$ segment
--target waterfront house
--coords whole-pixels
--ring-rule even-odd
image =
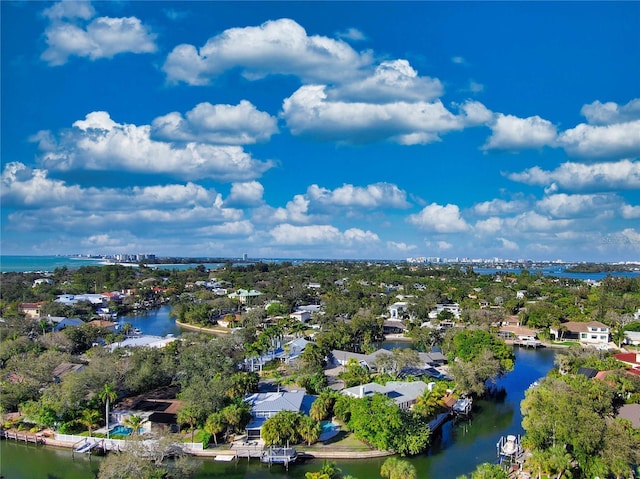
[[[112,352],[118,348],[132,348],[139,347],[162,348],[178,339],[174,336],[170,334],[165,337],[150,335],[144,335],[129,337],[122,341],[111,343],[105,347]]]
[[[606,345],[609,341],[609,327],[599,321],[579,322],[570,322],[563,323],[558,327],[550,326],[550,334],[557,339],[572,340],[576,340],[585,345],[595,345],[593,346]]]
[[[335,366],[340,365],[345,366],[351,358],[355,360],[361,365],[370,370],[376,370],[376,358],[382,354],[391,354],[389,350],[384,349],[380,349],[370,354],[355,353],[339,350],[332,350],[329,356],[329,362]],[[418,355],[421,364],[417,365],[426,367],[442,365],[446,362],[445,356],[440,352],[428,352],[430,353],[419,352]]]
[[[408,410],[424,392],[428,387],[427,383],[420,381],[405,382],[403,381],[390,381],[383,385],[376,383],[369,383],[344,389],[340,392],[345,395],[356,398],[370,397],[376,393],[382,394],[393,400],[395,404],[404,410]]]
[[[56,324],[53,328],[54,332],[60,331],[67,327],[78,327],[85,324],[83,320],[79,318],[64,318]]]
[[[390,319],[383,322],[383,332],[386,336],[386,334],[402,334],[407,331],[407,327],[402,320],[398,319]]]
[[[261,430],[264,423],[267,419],[282,411],[300,412],[304,414],[308,415],[312,404],[316,398],[307,394],[303,391],[284,391],[282,392],[256,393],[247,396],[243,399],[251,408],[252,419],[246,427],[247,439],[257,439],[261,437]]]
[[[110,321],[100,319],[96,319],[89,322],[87,324],[91,325],[97,328],[107,329],[108,331],[112,332],[116,332],[116,329],[117,323]]]

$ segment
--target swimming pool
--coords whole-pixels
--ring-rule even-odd
[[[339,427],[330,421],[321,421],[322,433],[334,431]]]
[[[115,435],[128,436],[132,434],[133,430],[130,428],[123,425],[117,425],[109,431],[110,435]]]

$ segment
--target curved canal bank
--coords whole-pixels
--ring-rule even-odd
[[[430,479],[453,479],[461,475],[471,473],[480,462],[496,462],[497,457],[496,444],[501,436],[509,434],[522,434],[520,404],[529,385],[547,373],[553,366],[555,351],[548,349],[531,350],[516,348],[516,365],[513,371],[499,380],[495,386],[504,389],[504,394],[497,395],[494,399],[476,401],[476,409],[471,420],[463,422],[450,422],[444,425],[441,433],[436,436],[428,453],[408,459],[417,469],[419,477]],[[11,441],[0,441],[0,473],[8,479],[46,479],[52,477],[59,479],[81,479],[94,478],[99,466],[100,458],[77,457],[74,461],[69,450],[18,443]],[[221,463],[202,457],[200,468],[196,477],[200,479],[264,479],[304,478],[306,472],[319,470],[323,460],[307,460],[291,467],[287,473],[281,466],[269,467],[256,461],[240,460],[236,463]],[[365,459],[333,459],[345,474],[350,474],[359,479],[377,478],[385,457]]]

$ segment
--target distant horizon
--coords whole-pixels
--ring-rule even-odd
[[[443,257],[438,261],[433,261],[428,258],[424,261],[415,261],[415,256],[401,259],[385,258],[342,258],[300,257],[257,257],[249,256],[245,259],[241,256],[204,256],[156,255],[155,259],[159,260],[168,259],[205,260],[213,260],[213,262],[230,261],[246,262],[273,261],[291,261],[364,262],[405,262],[411,264],[501,264],[507,263],[516,265],[535,264],[564,265],[587,264],[630,265],[640,265],[640,260],[620,261],[611,261],[607,262],[583,260],[576,261],[557,259],[546,259],[542,260],[502,258],[451,258]],[[122,253],[104,254],[28,254],[24,255],[14,254],[0,254],[0,258],[56,258],[83,259],[89,261],[111,260],[113,256]],[[138,261],[124,261],[116,260],[125,263],[133,263]]]

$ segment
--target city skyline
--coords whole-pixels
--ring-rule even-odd
[[[640,253],[640,67],[639,2],[94,2],[2,2],[2,255],[126,254],[132,251],[152,251],[159,256],[275,258],[402,259],[413,257],[524,258],[536,261],[550,260],[607,262],[638,261]]]

